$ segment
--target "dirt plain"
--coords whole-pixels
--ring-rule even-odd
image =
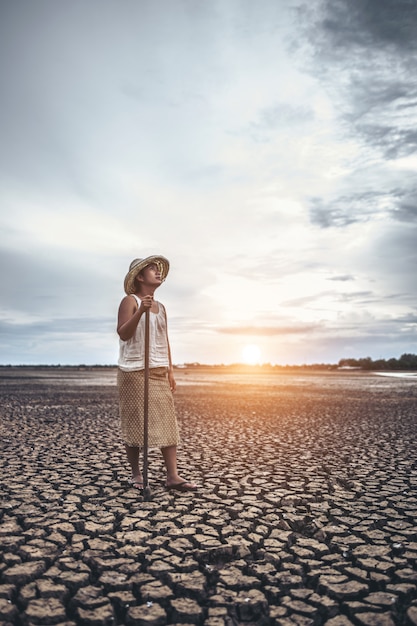
[[[128,470],[118,432],[117,394],[111,370],[89,372],[70,369],[2,368],[0,375],[0,399],[2,426],[0,541],[0,625],[136,625],[195,624],[203,626],[261,625],[300,626],[325,624],[329,626],[417,624],[417,379],[390,379],[367,374],[278,375],[265,383],[261,377],[216,377],[179,371],[176,404],[182,439],[179,457],[180,473],[201,485],[196,494],[166,492],[160,451],[150,451],[151,501],[147,502],[127,484]]]

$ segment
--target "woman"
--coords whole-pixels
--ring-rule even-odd
[[[164,282],[169,270],[169,261],[161,256],[150,256],[146,258],[133,260],[124,281],[124,288],[127,295],[122,300],[119,309],[117,331],[120,338],[120,346],[117,381],[119,394],[121,429],[132,474],[130,484],[139,490],[143,490],[143,479],[139,464],[139,452],[144,442],[143,434],[144,428],[144,389],[145,347],[144,343],[145,331],[145,312],[149,310],[150,322],[149,372],[149,447],[161,447],[166,469],[166,488],[182,491],[194,491],[198,486],[181,478],[177,469],[177,445],[180,440],[172,394],[176,387],[167,330],[167,320],[165,308],[162,304],[154,299],[154,291]]]

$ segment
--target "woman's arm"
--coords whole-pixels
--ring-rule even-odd
[[[149,295],[144,297],[141,301],[141,305],[138,307],[136,300],[133,296],[126,296],[122,301],[119,308],[118,316],[117,333],[124,342],[133,337],[140,319],[143,313],[151,308],[153,300],[153,297]]]
[[[176,382],[174,376],[173,366],[172,362],[170,346],[169,342],[167,337],[168,348],[169,366],[168,374],[168,378],[170,385],[171,391],[175,393],[176,387]]]
[[[176,387],[176,382],[174,376],[173,366],[172,361],[170,344],[168,336],[168,327],[167,316],[165,306],[164,309],[166,325],[166,333],[168,353],[169,365],[168,374],[168,378],[170,385],[171,391],[175,393]]]

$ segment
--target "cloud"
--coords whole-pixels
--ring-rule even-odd
[[[347,274],[345,275],[341,275],[328,277],[327,280],[341,282],[354,281],[355,279],[355,277],[351,275]]]
[[[56,363],[73,365],[82,363],[89,364],[115,364],[117,357],[115,325],[113,318],[103,318],[95,321],[90,317],[68,318],[57,318],[25,320],[11,317],[0,320],[0,348],[3,355],[2,363],[9,364],[43,364]],[[68,337],[71,342],[71,351],[68,347]]]
[[[391,45],[400,51],[410,52],[417,51],[417,6],[409,0],[369,0],[365,3],[361,0],[325,0],[325,16],[323,20],[323,28],[333,36],[333,43],[338,47],[360,46],[369,49],[373,49],[377,46],[386,49],[387,45]]]
[[[325,0],[308,25],[315,62],[313,70],[325,84],[344,119],[345,127],[354,129],[359,139],[391,159],[413,153],[417,146],[417,135],[413,121],[416,112],[417,94],[415,74],[413,70],[417,52],[417,11],[415,5],[407,0],[372,0],[365,2],[358,0]]]
[[[318,325],[308,325],[298,326],[294,325],[294,326],[279,326],[274,327],[268,326],[261,326],[225,327],[217,328],[216,331],[220,333],[238,335],[265,336],[303,334],[308,333],[317,329]]]
[[[106,363],[118,342],[110,321],[123,295],[123,277],[132,258],[158,252],[171,259],[170,278],[158,295],[167,305],[176,359],[190,361],[235,361],[243,338],[254,332],[270,361],[293,359],[312,360],[342,348],[360,350],[356,327],[365,347],[378,344],[387,332],[386,350],[401,344],[411,330],[399,321],[415,312],[416,216],[416,124],[417,82],[414,70],[416,51],[416,14],[413,3],[348,0],[231,2],[188,3],[181,0],[102,2],[58,4],[50,0],[36,2],[7,3],[0,26],[0,74],[4,94],[0,128],[1,263],[9,269],[1,275],[3,339],[10,355],[18,344],[22,360],[40,355],[55,361],[95,359],[100,353]]]
[[[397,207],[393,211],[393,217],[399,221],[408,223],[417,221],[417,187],[413,192],[408,194],[404,193]]]
[[[310,202],[310,214],[312,223],[323,228],[336,227],[343,228],[355,223],[369,219],[369,214],[366,209],[369,200],[373,200],[376,194],[365,194],[353,194],[349,197],[340,197],[331,201],[320,198],[312,198]]]

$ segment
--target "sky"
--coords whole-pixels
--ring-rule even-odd
[[[155,296],[167,307],[173,363],[231,364],[244,361],[277,364],[337,363],[341,358],[390,358],[417,351],[417,0],[72,0],[0,0],[0,364],[116,364],[118,355],[117,312],[123,293],[123,280],[132,259],[160,253],[170,260],[170,274]]]

